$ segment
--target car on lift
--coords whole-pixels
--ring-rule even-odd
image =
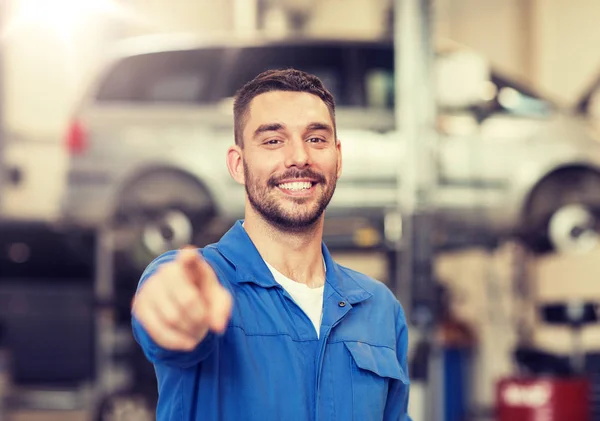
[[[233,141],[232,96],[246,82],[265,69],[295,67],[318,75],[336,98],[338,134],[343,146],[344,171],[327,212],[328,229],[362,245],[385,240],[385,236],[356,235],[368,220],[371,225],[386,228],[387,216],[397,209],[399,170],[404,164],[402,130],[396,126],[394,115],[394,48],[392,42],[310,39],[278,39],[205,41],[192,36],[157,35],[123,41],[98,74],[75,109],[66,140],[69,156],[67,180],[61,207],[62,229],[114,228],[120,268],[128,267],[139,272],[158,253],[184,245],[207,243],[234,219],[244,216],[244,190],[230,178],[225,165],[225,151]],[[440,102],[435,149],[436,181],[430,204],[441,227],[458,227],[458,232],[484,232],[497,239],[515,235],[537,252],[583,249],[596,245],[600,202],[600,143],[585,123],[545,97],[492,69],[481,81],[481,100],[463,107],[446,107]],[[460,84],[459,75],[451,83]]]

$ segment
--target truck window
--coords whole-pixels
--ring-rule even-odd
[[[394,80],[394,51],[392,45],[384,44],[380,46],[373,45],[357,49],[356,59],[358,72],[364,91],[364,101],[363,106],[371,108],[382,108],[391,110],[394,106],[395,87]]]
[[[222,49],[204,49],[203,50],[171,51],[132,56],[119,61],[108,73],[97,91],[96,98],[97,102],[112,102],[173,103],[196,103],[207,104],[213,101],[213,89],[216,85],[222,58]]]
[[[314,74],[321,79],[326,87],[334,95],[337,104],[344,105],[349,102],[347,72],[345,52],[341,46],[300,45],[270,46],[248,47],[232,50],[223,70],[227,73],[227,86],[221,94],[223,98],[233,96],[238,89],[261,72],[271,69],[282,69],[291,67]]]

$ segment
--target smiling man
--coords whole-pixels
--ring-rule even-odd
[[[343,419],[366,420],[410,420],[407,412],[409,389],[407,366],[408,333],[403,309],[386,285],[334,262],[323,241],[324,212],[333,195],[342,170],[341,144],[336,135],[334,99],[317,77],[297,70],[290,69],[263,72],[239,90],[234,103],[235,144],[229,148],[226,161],[231,176],[246,187],[245,220],[239,221],[216,243],[203,248],[168,252],[151,263],[142,276],[133,302],[132,319],[134,336],[155,368],[159,387],[157,421],[170,420],[322,420]]]

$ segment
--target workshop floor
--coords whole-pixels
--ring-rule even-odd
[[[17,413],[10,414],[6,421],[90,421],[87,413],[79,411],[71,411],[67,412],[61,411],[20,411]]]

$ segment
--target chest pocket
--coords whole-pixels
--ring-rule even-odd
[[[345,345],[351,356],[352,362],[351,378],[352,402],[352,412],[355,420],[382,420],[384,412],[390,379],[399,380],[405,389],[408,390],[409,379],[399,362],[395,351],[389,348],[370,345],[360,342],[345,342]]]

